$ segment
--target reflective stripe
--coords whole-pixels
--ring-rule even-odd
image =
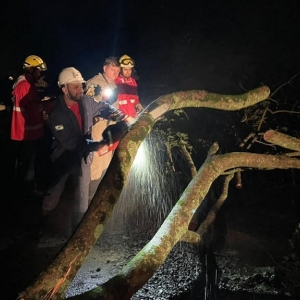
[[[135,99],[130,99],[131,104],[132,103],[135,103]]]
[[[120,103],[118,104],[124,105],[122,104],[127,104],[127,100],[122,100],[118,102]]]
[[[21,108],[19,107],[15,107],[14,105],[13,110],[17,112],[21,112]]]
[[[30,126],[25,126],[25,129],[28,130],[35,130],[39,129],[43,127],[43,126],[42,122],[41,124]]]

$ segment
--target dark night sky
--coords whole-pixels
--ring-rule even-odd
[[[212,92],[223,93],[240,93],[265,83],[274,89],[300,71],[299,55],[300,51],[299,35],[300,31],[299,5],[297,0],[285,1],[278,0],[250,1],[192,0],[180,1],[164,0],[143,1],[139,0],[83,1],[78,4],[74,1],[61,1],[59,5],[54,1],[29,1],[17,5],[12,0],[7,4],[2,4],[0,20],[1,24],[2,59],[1,82],[9,75],[17,76],[21,71],[22,62],[27,55],[34,54],[41,56],[48,65],[48,81],[56,83],[59,71],[64,67],[73,66],[79,69],[87,79],[102,70],[102,61],[109,55],[119,56],[126,53],[135,58],[140,79],[139,84],[142,101],[154,100],[157,96],[171,92],[188,89],[205,89]]]

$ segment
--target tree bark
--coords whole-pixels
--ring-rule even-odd
[[[228,189],[230,180],[232,179],[235,173],[234,172],[226,176],[223,186],[223,189],[221,194],[216,203],[210,210],[207,216],[207,217],[199,227],[197,231],[197,233],[192,231],[188,231],[181,237],[180,241],[181,241],[198,244],[200,247],[204,242],[207,244],[211,243],[211,239],[206,237],[212,229],[214,223],[216,219],[217,214],[222,206],[228,195]]]
[[[233,111],[252,106],[268,98],[270,93],[270,89],[266,86],[263,86],[252,90],[246,93],[238,95],[223,95],[212,93],[207,92],[202,90],[198,91],[197,90],[187,91],[178,92],[162,96],[153,102],[159,104],[167,103],[171,106],[171,110],[184,108],[188,107],[203,108],[211,108],[220,110]],[[150,106],[154,104],[152,103]]]
[[[264,139],[268,142],[282,147],[288,149],[293,150],[299,152],[300,150],[300,140],[294,137],[289,136],[285,134],[278,132],[274,130],[268,130],[264,135]]]
[[[180,149],[185,158],[186,158],[187,162],[188,165],[191,173],[191,176],[194,177],[196,175],[197,171],[196,167],[195,166],[192,158],[191,155],[185,146],[185,145],[180,144]]]
[[[48,267],[27,289],[20,293],[19,298],[25,300],[48,299],[56,300],[60,299],[64,299],[65,292],[92,248],[102,233],[103,229],[111,214],[112,210],[118,199],[126,182],[128,173],[139,146],[151,130],[155,121],[147,111],[151,111],[152,107],[166,103],[170,105],[170,110],[189,107],[207,107],[224,110],[236,110],[250,106],[266,99],[269,95],[270,91],[268,87],[264,86],[240,95],[221,95],[205,92],[207,91],[190,91],[175,93],[160,97],[147,107],[145,112],[141,116],[132,126],[130,130],[120,143],[118,148],[115,153],[110,165],[94,197],[88,210],[76,231],[58,255]],[[163,256],[159,255],[159,259],[151,258],[150,262],[144,262],[142,268],[153,270],[157,267],[157,263],[162,263]],[[174,237],[177,242],[179,234],[180,237],[186,229],[180,229]],[[161,236],[156,242],[163,242],[166,237]],[[167,231],[167,234],[173,234],[175,228],[171,227],[172,229]],[[183,218],[185,222],[192,212]],[[176,219],[180,213],[175,210]],[[128,295],[136,288],[130,288]],[[124,274],[128,277],[129,268]],[[148,272],[143,272],[148,275],[144,277],[149,279]],[[153,269],[149,263],[154,263]],[[186,209],[181,213],[186,214]],[[141,273],[140,268],[136,272]],[[190,202],[195,203],[195,199]],[[180,204],[177,208],[182,208]],[[164,249],[162,253],[167,253]],[[135,262],[129,265],[135,265]]]

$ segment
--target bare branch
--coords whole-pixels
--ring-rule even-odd
[[[209,236],[216,218],[217,214],[224,202],[227,198],[228,194],[228,189],[229,183],[234,176],[234,173],[227,175],[226,177],[223,185],[223,189],[221,194],[215,205],[211,208],[205,220],[200,226],[197,231],[198,234],[199,232],[200,240],[200,244],[210,244],[212,240],[211,241],[212,237],[211,235]]]
[[[268,108],[268,112],[269,112],[274,115],[274,114],[281,113],[298,114],[300,114],[300,112],[287,110],[279,110],[273,111],[269,109]]]
[[[268,130],[264,135],[264,139],[268,142],[282,147],[288,149],[296,151],[300,151],[300,140],[294,137],[289,136],[285,134],[278,132],[274,130]]]
[[[272,97],[284,86],[288,84],[291,84],[291,82],[294,78],[300,74],[300,72],[299,72],[293,76],[289,81],[279,86],[279,87],[269,96]]]

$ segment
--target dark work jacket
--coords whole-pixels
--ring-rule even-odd
[[[97,102],[92,98],[86,95],[79,102],[79,106],[82,122],[82,130],[81,130],[75,115],[67,106],[62,94],[58,98],[49,116],[49,122],[53,137],[53,151],[51,156],[52,162],[52,169],[54,173],[51,175],[58,178],[67,172],[74,173],[80,175],[81,167],[80,169],[81,160],[86,153],[85,153],[87,145],[86,139],[90,138],[89,131],[93,124],[93,119],[96,117],[101,117],[110,120],[110,119],[119,121],[124,118],[124,114],[104,101]]]

